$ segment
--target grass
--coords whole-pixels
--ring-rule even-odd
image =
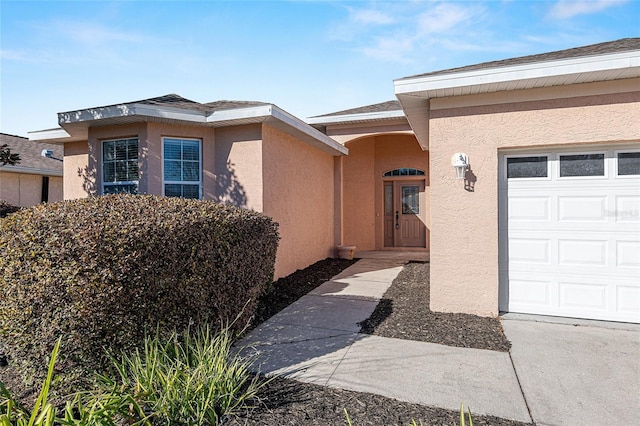
[[[249,408],[249,403],[267,382],[250,372],[251,360],[232,352],[233,339],[228,327],[215,332],[206,325],[182,334],[174,333],[164,339],[157,335],[145,338],[144,349],[131,354],[123,354],[120,359],[112,358],[113,369],[112,374],[98,376],[98,383],[95,389],[75,394],[72,401],[67,402],[61,413],[47,401],[48,394],[60,345],[56,344],[50,360],[48,374],[33,410],[29,411],[15,401],[0,381],[0,426],[51,426],[57,424],[68,426],[99,425],[109,426],[123,424],[140,426],[147,425],[218,425],[228,416]]]

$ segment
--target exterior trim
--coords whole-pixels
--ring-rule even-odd
[[[497,83],[517,82],[527,80],[535,80],[525,88],[543,87],[553,85],[566,84],[563,77],[570,76],[578,76],[572,82],[600,81],[618,79],[622,70],[629,69],[633,70],[626,78],[640,77],[640,51],[634,50],[619,53],[533,63],[521,65],[504,66],[464,72],[454,72],[430,76],[402,78],[394,81],[396,95],[420,93],[423,97],[433,98],[459,95],[461,88],[474,89],[474,93],[486,93],[511,89],[503,86],[496,86]]]
[[[370,121],[375,121],[401,118],[405,118],[404,111],[400,110],[395,111],[385,111],[354,114],[336,115],[337,116],[313,117],[309,118],[305,121],[309,124],[335,124],[359,122]]]
[[[47,169],[32,168],[7,165],[0,167],[0,172],[20,173],[29,174],[41,175],[61,177],[63,176],[63,171],[58,171]]]

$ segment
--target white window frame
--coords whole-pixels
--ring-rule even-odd
[[[202,199],[202,172],[203,174],[202,166],[203,146],[202,139],[194,138],[171,136],[162,137],[161,151],[162,153],[161,157],[162,171],[162,195],[165,196],[165,186],[168,184],[193,185],[198,185],[198,199]],[[174,140],[187,141],[194,141],[198,142],[199,147],[198,151],[199,161],[199,172],[198,181],[183,181],[165,180],[165,171],[164,164],[165,160],[164,155],[164,148],[166,139]]]
[[[555,173],[556,173],[556,179],[561,181],[568,180],[583,180],[587,179],[594,180],[605,180],[609,178],[609,167],[608,154],[607,150],[592,150],[588,151],[575,151],[559,152],[555,153],[557,165]],[[560,176],[561,162],[561,156],[584,155],[592,155],[595,154],[603,154],[603,160],[604,174],[601,176]]]
[[[534,153],[530,152],[531,153],[504,154],[503,164],[503,168],[504,174],[503,179],[506,181],[550,181],[552,178],[552,172],[553,158],[552,154],[545,152],[541,153],[537,152]],[[508,178],[508,159],[513,158],[524,158],[528,157],[547,157],[547,177],[517,177]]]
[[[105,187],[113,186],[126,185],[135,185],[136,189],[135,194],[139,193],[138,192],[139,184],[139,180],[131,181],[104,182],[104,171],[105,159],[104,152],[105,144],[111,142],[124,141],[135,140],[138,145],[137,151],[138,155],[136,160],[138,163],[138,177],[139,179],[140,168],[139,160],[140,156],[139,147],[139,139],[136,135],[135,137],[125,137],[110,139],[102,140],[100,146],[101,168],[100,180],[101,182],[101,194],[104,195],[105,193]],[[128,159],[123,161],[129,161]]]
[[[613,166],[615,171],[613,175],[617,179],[636,179],[640,178],[640,175],[619,175],[618,172],[619,171],[618,164],[618,153],[635,153],[640,152],[640,149],[616,149],[613,154],[614,156]]]

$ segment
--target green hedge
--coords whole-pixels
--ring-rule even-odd
[[[244,326],[254,312],[257,298],[272,280],[278,240],[277,224],[259,213],[205,201],[150,196],[110,195],[38,206],[15,213],[0,222],[0,331],[0,347],[3,342],[10,361],[27,376],[42,376],[48,357],[58,337],[62,336],[60,367],[71,382],[91,370],[101,370],[107,363],[104,349],[117,351],[133,349],[142,343],[146,331],[182,329],[189,324],[210,320],[224,322],[238,318],[236,326]]]
[[[21,208],[10,204],[4,200],[0,200],[0,218],[4,218],[10,214],[19,211]]]

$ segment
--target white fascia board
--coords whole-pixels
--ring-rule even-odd
[[[297,133],[296,137],[303,136],[305,139],[317,141],[318,145],[325,148],[335,154],[340,154],[347,155],[348,149],[323,133],[312,127],[308,124],[274,105],[268,104],[254,107],[216,111],[207,117],[207,123],[213,124],[218,123],[224,123],[224,125],[233,125],[233,121],[239,124],[245,124],[249,121],[262,122],[272,119],[278,120]]]
[[[125,104],[66,112],[58,114],[58,120],[60,125],[78,123],[105,119],[136,116],[145,117],[150,117],[182,121],[201,123],[205,123],[205,113],[201,112],[178,108],[151,105],[138,103],[132,104]]]
[[[273,106],[272,116],[298,131],[311,138],[315,139],[331,151],[335,151],[343,155],[347,155],[349,149],[328,136],[301,120],[296,117],[277,107]]]
[[[49,169],[33,168],[29,167],[13,166],[7,165],[0,167],[0,171],[5,172],[17,173],[30,174],[61,177],[63,176],[63,172],[61,171]]]
[[[536,79],[542,81],[566,75],[620,70],[630,68],[639,68],[640,74],[640,51],[628,51],[619,53],[531,63],[527,64],[498,67],[462,72],[454,72],[430,76],[402,78],[394,81],[395,95],[418,93],[432,90],[447,89],[474,86],[481,86],[505,82]]]
[[[215,111],[206,118],[206,122],[213,124],[219,122],[234,121],[238,120],[255,119],[258,121],[266,119],[272,115],[272,105],[268,104],[253,107],[232,109]]]
[[[199,123],[206,123],[206,113],[202,112],[185,109],[169,107],[164,106],[160,107],[146,104],[134,104],[132,108],[133,110],[133,115],[166,119]]]
[[[65,130],[61,128],[57,128],[53,129],[48,129],[36,131],[27,132],[29,141],[36,141],[59,142],[57,143],[63,142],[67,139],[71,138],[71,135]]]
[[[400,109],[395,111],[381,111],[377,112],[361,113],[340,115],[320,117],[312,117],[305,120],[309,124],[329,124],[360,121],[371,121],[401,118],[405,118],[404,112]]]

